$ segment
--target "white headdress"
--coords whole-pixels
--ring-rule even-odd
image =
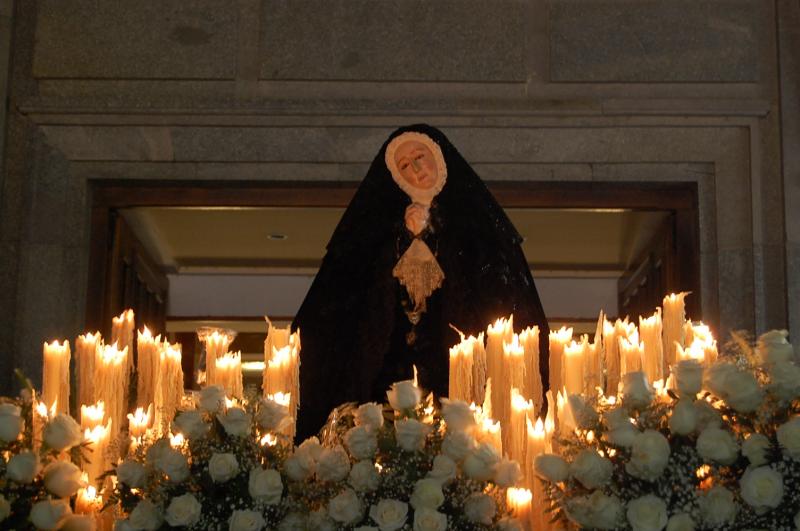
[[[434,197],[440,192],[446,183],[447,173],[447,167],[440,147],[433,139],[422,133],[410,131],[401,134],[396,137],[388,144],[385,155],[385,162],[396,184],[416,203],[429,206]],[[409,141],[417,141],[426,146],[432,152],[437,169],[437,181],[430,189],[424,189],[413,186],[402,176],[395,160],[396,151],[400,146]]]

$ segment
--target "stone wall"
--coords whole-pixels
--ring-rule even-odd
[[[486,180],[691,182],[698,183],[701,233],[701,297],[705,318],[722,331],[739,328],[761,331],[791,322],[792,336],[800,338],[800,238],[798,160],[786,143],[798,137],[797,94],[797,61],[798,4],[797,0],[498,0],[494,2],[403,0],[142,0],[138,1],[34,0],[17,3],[14,19],[14,61],[10,85],[11,109],[7,121],[6,173],[0,198],[0,345],[3,367],[18,366],[38,377],[41,341],[57,334],[72,337],[81,330],[87,282],[89,234],[88,182],[101,179],[358,181],[386,135],[398,125],[422,120],[442,128]]]

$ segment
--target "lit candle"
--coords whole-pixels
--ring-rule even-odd
[[[577,427],[572,411],[571,407],[568,406],[568,396],[560,392],[556,395],[557,403],[557,415],[560,432],[563,435],[576,429]]]
[[[132,309],[127,309],[117,317],[112,318],[112,331],[111,342],[117,344],[120,351],[127,349],[129,356],[125,358],[126,366],[126,371],[130,372],[133,367],[133,347],[135,324],[134,313]]]
[[[537,480],[533,471],[533,464],[536,457],[546,452],[546,433],[544,424],[539,417],[533,426],[529,417],[527,423],[527,430],[528,436],[526,458],[525,472],[528,479],[528,487],[532,492],[532,504],[533,510],[532,529],[545,529],[547,520],[544,516],[545,512],[545,498],[543,486],[541,481]]]
[[[563,365],[564,347],[572,340],[573,328],[562,327],[559,331],[551,331],[549,334],[549,352],[550,358],[549,362],[550,388],[558,391],[564,386]]]
[[[52,415],[48,411],[48,409],[44,402],[41,402],[34,398],[32,410],[32,427],[33,449],[38,450],[41,445],[43,432],[43,429],[50,417],[55,415],[55,408],[52,408]]]
[[[662,328],[661,309],[657,308],[655,313],[651,316],[647,318],[640,317],[640,335],[644,345],[643,370],[651,382],[664,378],[664,356],[663,351]]]
[[[105,411],[104,402],[101,400],[94,404],[90,405],[80,405],[80,424],[82,430],[90,430],[98,426],[103,424],[105,417]]]
[[[50,343],[44,343],[43,352],[43,371],[42,400],[49,409],[56,403],[56,413],[69,413],[70,378],[69,367],[71,354],[68,340],[62,345],[57,341]]]
[[[471,349],[473,361],[473,369],[472,380],[473,388],[471,392],[472,399],[476,402],[480,403],[484,400],[487,377],[487,358],[484,341],[485,334],[481,332],[478,337],[470,336],[466,339]]]
[[[508,419],[508,405],[510,398],[510,382],[507,380],[503,357],[503,342],[511,343],[513,332],[513,315],[508,319],[500,318],[488,326],[486,350],[487,358],[487,378],[491,378],[493,387],[492,398],[492,417],[499,420]]]
[[[508,434],[508,453],[509,457],[521,464],[526,464],[527,423],[529,414],[533,414],[533,401],[526,401],[517,388],[512,388],[511,395],[511,411]]]
[[[547,413],[544,424],[545,430],[545,453],[554,453],[555,449],[553,442],[553,437],[557,423],[556,401],[552,389],[546,393],[546,397],[548,406]]]
[[[181,362],[182,356],[180,344],[171,344],[166,341],[159,345],[159,369],[156,380],[154,399],[154,413],[155,417],[154,424],[157,434],[162,435],[169,433],[170,429],[169,425],[181,403],[184,391],[183,384],[184,380]]]
[[[503,341],[503,356],[504,390],[502,416],[496,415],[497,420],[501,421],[501,425],[510,426],[513,413],[512,408],[512,403],[515,389],[521,399],[523,398],[522,391],[525,381],[525,354],[524,349],[520,343],[518,335],[512,333],[510,342]],[[504,447],[509,448],[512,443],[511,441],[512,433],[511,429],[507,428],[504,432]],[[520,429],[524,439],[524,421]]]
[[[582,335],[580,344],[573,341],[568,345],[566,345],[563,351],[563,364],[564,386],[567,394],[583,394],[585,382],[585,370],[588,342],[588,335]]]
[[[149,428],[152,415],[152,405],[148,405],[146,412],[142,407],[138,407],[133,414],[127,414],[129,426],[129,433],[134,439],[139,439],[146,434],[148,428]]]
[[[102,496],[98,495],[96,488],[92,485],[87,486],[89,487],[78,489],[75,505],[75,514],[86,515],[95,515],[100,512],[103,506]]]
[[[241,363],[241,352],[228,353],[215,360],[214,379],[209,383],[212,385],[221,385],[225,389],[226,395],[239,399],[243,398],[243,389]]]
[[[676,353],[676,362],[680,361],[693,359],[702,364],[705,364],[706,346],[705,342],[697,338],[688,348],[682,348],[679,344]]]
[[[709,327],[701,322],[696,325],[692,325],[692,344],[696,341],[700,341],[703,345],[705,356],[705,360],[706,366],[710,366],[716,362],[718,357],[717,343]]]
[[[638,331],[634,330],[628,337],[620,337],[619,342],[621,365],[621,377],[630,372],[638,372],[642,370],[642,360],[644,348],[644,344],[639,341]]]
[[[94,389],[96,349],[103,339],[98,331],[93,334],[86,334],[78,336],[76,340],[76,362],[78,393],[78,404],[90,404],[96,401]]]
[[[155,391],[156,383],[160,370],[160,348],[161,336],[159,335],[154,338],[146,325],[142,331],[138,332],[137,351],[137,403],[141,408],[153,403],[155,399]]]
[[[111,345],[101,345],[98,349],[99,356],[96,362],[96,397],[104,402],[107,417],[113,421],[111,427],[113,439],[118,434],[124,425],[125,416],[128,402],[128,364],[129,352],[127,347],[119,351],[116,343]]]
[[[466,339],[462,339],[461,343],[450,348],[449,351],[450,358],[449,373],[449,397],[454,400],[462,400],[468,403],[472,401],[472,390],[473,360],[472,345],[467,343]]]
[[[532,400],[537,411],[543,410],[543,391],[539,361],[540,347],[539,343],[540,339],[540,335],[538,326],[525,328],[519,335],[520,341],[523,345],[525,360],[525,380],[523,388],[523,395]]]
[[[277,392],[279,393],[267,395],[267,399],[286,407],[290,410],[291,422],[287,423],[280,431],[282,433],[290,437],[294,437],[296,426],[296,418],[292,412],[291,408],[291,404],[294,403],[290,393]]]
[[[502,433],[501,423],[499,421],[495,422],[490,418],[484,418],[482,423],[478,427],[478,435],[476,438],[479,443],[486,442],[492,445],[501,456],[503,454]]]
[[[84,438],[87,443],[88,456],[85,457],[82,462],[82,468],[87,475],[87,480],[89,485],[95,485],[99,477],[105,472],[108,463],[107,450],[111,441],[112,421],[110,418],[105,425],[98,425],[91,429],[84,430]]]
[[[620,357],[619,344],[617,340],[617,327],[608,320],[604,320],[603,327],[603,343],[605,356],[606,374],[605,394],[616,394],[620,378]]]
[[[663,347],[666,369],[675,364],[677,360],[677,345],[682,347],[686,344],[684,335],[685,311],[685,297],[690,293],[686,292],[668,294],[663,300]]]
[[[526,531],[530,531],[533,529],[532,518],[532,494],[530,490],[521,488],[512,488],[507,489],[507,503],[508,507],[512,512],[514,516],[521,525],[522,529]]]
[[[206,355],[205,363],[206,371],[206,385],[213,385],[216,380],[214,373],[216,366],[216,360],[226,354],[230,345],[234,338],[227,333],[215,330],[209,334],[203,335],[201,338],[205,345]]]

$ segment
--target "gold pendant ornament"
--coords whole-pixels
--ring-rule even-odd
[[[406,289],[414,306],[414,311],[409,313],[409,320],[414,324],[419,321],[419,317],[426,310],[426,299],[436,290],[440,288],[445,277],[444,273],[430,249],[425,242],[415,238],[409,247],[396,264],[393,270],[393,275]]]

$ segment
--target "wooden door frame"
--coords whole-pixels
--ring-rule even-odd
[[[86,329],[103,329],[103,308],[105,281],[97,281],[106,278],[111,239],[112,219],[117,209],[139,207],[178,206],[210,207],[214,206],[271,207],[346,207],[358,187],[359,182],[217,181],[152,181],[130,180],[91,180],[89,184],[91,201],[91,229],[88,288],[86,312]],[[697,184],[693,182],[609,182],[583,181],[561,182],[541,181],[493,181],[485,183],[501,205],[508,208],[578,208],[652,210],[670,210],[676,213],[676,252],[682,257],[678,274],[681,289],[700,293],[700,251],[698,193]],[[700,297],[692,297],[687,300],[687,314],[702,315]]]

